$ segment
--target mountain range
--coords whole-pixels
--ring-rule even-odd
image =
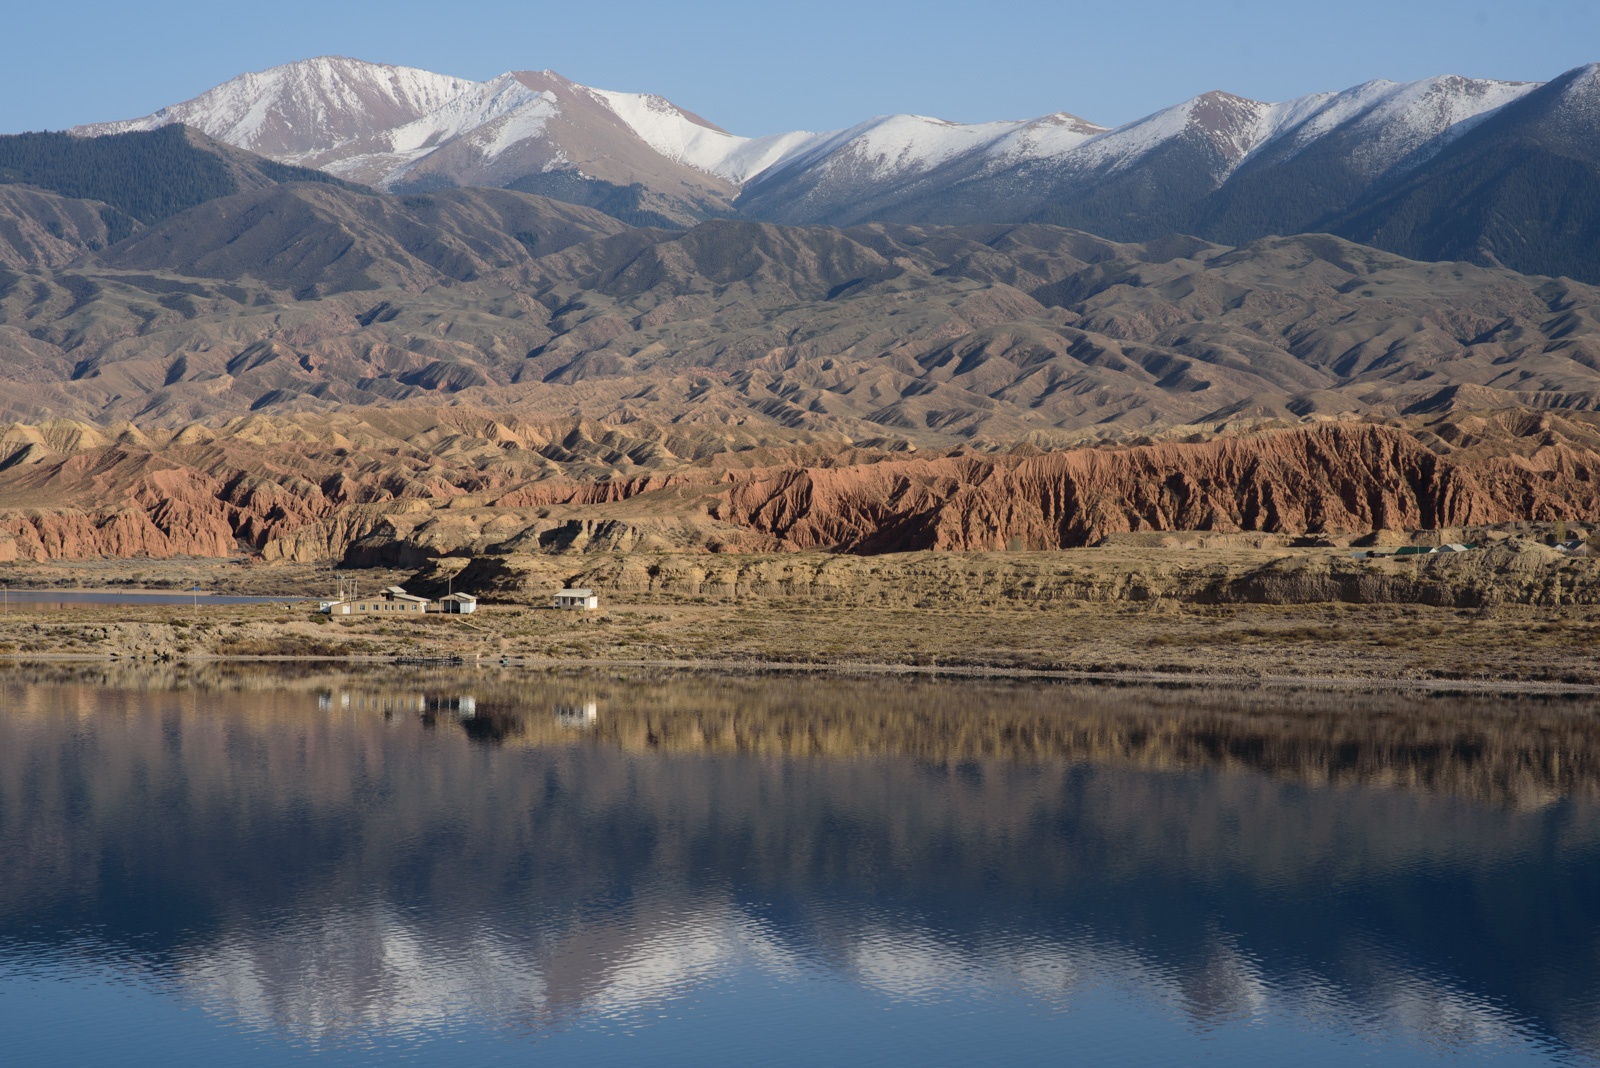
[[[1441,80],[1268,106],[1212,95],[1115,131],[1067,118],[970,128],[899,116],[843,133],[740,139],[660,100],[585,89],[546,73],[474,83],[345,60],[317,60],[245,78],[119,131],[0,136],[0,414],[27,421],[60,417],[149,425],[377,405],[461,403],[543,419],[557,413],[621,424],[740,427],[740,439],[766,445],[820,438],[898,448],[1027,442],[1049,447],[1228,424],[1505,408],[1592,410],[1600,403],[1600,289],[1569,278],[1525,274],[1492,264],[1407,258],[1322,232],[1212,242],[1153,223],[1159,204],[1135,217],[1156,235],[1123,242],[1048,222],[780,224],[736,217],[801,174],[836,176],[869,145],[902,139],[901,168],[855,168],[860,176],[966,167],[1010,144],[1079,174],[1100,173],[1102,200],[1061,198],[1049,212],[1106,207],[1115,187],[1149,193],[1160,161],[1208,159],[1229,174],[1198,181],[1219,225],[1304,204],[1247,195],[1246,183],[1278,177],[1328,188],[1411,161],[1411,177],[1362,211],[1369,220],[1406,198],[1437,194],[1424,172],[1515,174],[1533,153],[1496,163],[1473,147],[1498,128],[1539,131],[1546,142],[1582,146],[1588,69],[1544,86]],[[544,154],[541,174],[602,185],[574,162],[583,144],[636,194],[635,206],[671,199],[639,181],[668,129],[677,131],[676,172],[710,198],[721,182],[727,214],[688,226],[633,226],[613,212],[527,191],[513,164]],[[1521,216],[1460,198],[1448,206],[1525,238],[1536,223],[1589,247],[1581,199]],[[503,186],[424,182],[421,168],[504,157]]]
[[[55,416],[168,425],[261,412],[327,411],[356,405],[464,403],[537,417],[569,412],[608,422],[732,428],[761,440],[885,441],[894,447],[1029,441],[1045,445],[1126,437],[1189,425],[1510,407],[1591,410],[1600,402],[1600,288],[1467,264],[1419,263],[1322,234],[1266,239],[1236,248],[1179,236],[1126,244],[1043,224],[922,227],[876,224],[842,229],[717,220],[683,231],[630,227],[600,212],[508,190],[456,189],[400,197],[322,183],[288,182],[219,197],[160,221],[64,269],[0,272],[0,414],[29,421]]]
[[[477,82],[330,58],[251,75],[142,120],[65,132],[0,136],[0,420],[0,559],[253,551],[269,559],[416,562],[446,553],[644,546],[706,550],[1058,547],[1169,525],[1306,533],[1557,518],[1591,507],[1599,466],[1600,283],[1594,67],[1539,85],[1437,79],[1267,105],[1213,93],[1112,131],[1067,115],[973,127],[898,115],[842,131],[742,139],[658,98],[591,90],[544,71]]]
[[[271,160],[402,193],[484,185],[533,193],[595,208],[631,224],[682,227],[720,216],[794,224],[901,223],[923,225],[1042,222],[1082,229],[1118,241],[1144,241],[1175,231],[1233,245],[1272,235],[1324,231],[1418,259],[1459,259],[1600,282],[1600,64],[1577,68],[1546,83],[1517,83],[1444,76],[1404,84],[1383,81],[1273,104],[1213,91],[1112,130],[1064,112],[1027,120],[964,125],[916,115],[877,117],[843,130],[739,137],[658,96],[591,89],[548,71],[507,73],[484,83],[339,57],[322,57],[246,75],[144,118],[79,127],[82,136],[150,130],[177,123]]]

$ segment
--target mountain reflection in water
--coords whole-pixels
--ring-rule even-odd
[[[523,1044],[585,1034],[589,1054],[610,1035],[648,1033],[668,1006],[710,1022],[718,1004],[772,989],[812,1055],[891,1048],[888,1025],[810,1024],[799,1020],[827,990],[851,991],[885,1008],[990,1006],[962,1022],[966,1032],[1000,1031],[1000,1007],[1026,1005],[1042,1036],[1082,1039],[1105,1004],[1178,1024],[1176,1042],[1237,1041],[1254,1026],[1278,1037],[1263,1057],[1293,1058],[1308,1035],[1351,1044],[1364,1056],[1401,1050],[1586,1060],[1600,1050],[1600,730],[1590,705],[1571,701],[1267,691],[1211,695],[1190,690],[848,679],[317,673],[218,668],[163,676],[56,670],[0,673],[0,1014],[15,981],[96,971],[208,1008],[224,1026],[325,1052],[479,1031]],[[701,1055],[746,1041],[725,1031]]]

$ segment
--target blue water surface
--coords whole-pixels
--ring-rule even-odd
[[[1600,847],[1588,707],[1451,698],[1256,696],[947,683],[470,675],[277,676],[261,673],[144,677],[12,672],[0,690],[0,1031],[8,1064],[1062,1064],[1588,1064],[1600,1048]]]

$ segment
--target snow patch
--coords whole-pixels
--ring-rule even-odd
[[[749,140],[703,125],[660,96],[593,89],[586,90],[605,105],[644,142],[666,158],[712,174],[721,174],[721,167],[730,154]]]

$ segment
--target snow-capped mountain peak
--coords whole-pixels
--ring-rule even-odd
[[[412,121],[448,103],[475,83],[414,68],[371,63],[346,57],[324,56],[245,74],[181,104],[170,106],[144,118],[80,128],[79,133],[94,134],[144,130],[180,121],[228,144],[287,161],[317,156],[340,144],[359,140]]]
[[[1078,168],[1114,173],[1124,171],[1161,147],[1180,139],[1209,145],[1225,159],[1230,170],[1264,138],[1263,119],[1270,114],[1273,106],[1215,90],[1162,110],[1144,118],[1084,140],[1081,146],[1068,151],[1067,158]]]
[[[1469,79],[1451,75],[1429,78],[1407,84],[1378,79],[1340,93],[1319,95],[1317,104],[1301,121],[1284,124],[1285,136],[1296,147],[1304,147],[1343,127],[1360,133],[1360,153],[1371,160],[1373,166],[1390,166],[1440,138],[1460,135],[1475,121],[1537,88],[1537,83],[1516,83]]]
[[[1219,91],[1208,92],[1111,130],[1062,111],[1029,120],[961,123],[914,114],[883,115],[833,132],[795,131],[754,138],[736,135],[658,95],[586,87],[549,70],[511,72],[480,82],[341,57],[320,57],[245,75],[141,119],[79,128],[81,135],[120,132],[182,122],[238,147],[385,188],[433,188],[452,184],[509,186],[601,205],[620,195],[628,213],[683,223],[742,209],[783,221],[845,221],[890,215],[920,218],[919,204],[963,204],[957,218],[995,213],[1022,218],[1129,174],[1166,171],[1151,188],[1183,188],[1198,196],[1227,182],[1241,169],[1280,164],[1322,145],[1363,182],[1416,166],[1539,85],[1444,76],[1406,83],[1381,80],[1270,104]],[[1567,73],[1550,86],[1578,138],[1600,119],[1600,64]]]

